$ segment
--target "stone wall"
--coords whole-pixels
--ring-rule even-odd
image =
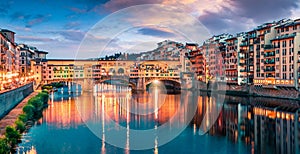
[[[5,92],[0,94],[0,119],[1,119],[12,109],[17,105],[27,96],[31,93],[33,92],[33,84],[31,83],[28,84],[10,91]]]

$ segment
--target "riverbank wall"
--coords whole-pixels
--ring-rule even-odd
[[[219,83],[213,83],[207,84],[203,83],[199,83],[198,88],[201,91],[208,92],[212,93],[212,92],[229,95],[236,96],[245,96],[260,97],[275,98],[284,99],[299,100],[300,102],[300,92],[294,88],[290,87],[272,88],[274,87],[266,87],[251,85],[233,85],[225,83]]]
[[[4,92],[0,94],[0,119],[1,119],[6,115],[16,106],[25,98],[30,94],[33,92],[33,83],[30,83],[25,85],[9,91]]]

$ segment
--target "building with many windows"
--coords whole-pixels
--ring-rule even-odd
[[[16,79],[16,78],[19,74],[19,51],[17,47],[16,49],[16,45],[14,41],[15,40],[14,37],[15,33],[12,31],[4,29],[0,29],[0,86],[1,84],[0,90],[7,84],[8,84],[14,80]]]

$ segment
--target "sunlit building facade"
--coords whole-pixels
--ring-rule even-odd
[[[269,23],[260,26],[255,30],[256,32],[255,43],[254,47],[255,63],[254,84],[284,86],[289,87],[293,87],[298,88],[298,78],[298,67],[299,69],[298,63],[300,47],[299,48],[300,42],[300,20],[282,20],[277,22]]]
[[[14,36],[16,34],[12,31],[4,29],[0,29],[0,79],[1,85],[0,89],[2,89],[3,84],[7,84],[13,80],[18,76],[19,72],[19,50],[20,49],[16,48],[15,40]]]

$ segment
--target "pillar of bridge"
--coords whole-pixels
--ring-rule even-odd
[[[94,83],[92,79],[85,79],[83,80],[82,89],[84,91],[92,91],[94,86]]]
[[[142,78],[138,78],[137,83],[136,90],[146,90],[145,78],[144,77]]]

